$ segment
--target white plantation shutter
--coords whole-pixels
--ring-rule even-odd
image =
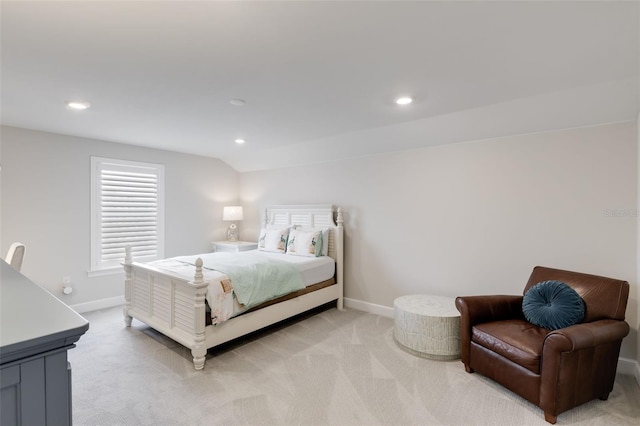
[[[125,161],[92,157],[93,202],[92,227],[92,271],[114,268],[121,268],[127,245],[131,245],[134,261],[148,261],[163,258],[164,225],[163,220],[163,165]]]

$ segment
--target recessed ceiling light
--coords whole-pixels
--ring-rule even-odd
[[[230,102],[232,105],[237,106],[242,106],[246,104],[246,101],[238,98],[239,99],[231,99]]]
[[[236,138],[234,142],[237,144],[244,144],[246,142],[245,139],[240,138]]]
[[[403,97],[398,97],[395,101],[396,104],[401,105],[407,105],[412,103],[413,102],[413,98],[406,96],[401,96]]]
[[[86,102],[76,101],[67,101],[66,104],[69,108],[77,110],[85,110],[89,108],[90,107],[90,103]]]

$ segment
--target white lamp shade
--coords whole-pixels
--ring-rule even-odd
[[[225,206],[223,212],[223,220],[226,221],[236,221],[243,220],[243,210],[242,206]]]

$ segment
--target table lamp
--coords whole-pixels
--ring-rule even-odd
[[[225,206],[223,212],[223,221],[232,221],[227,232],[227,237],[228,241],[238,241],[238,236],[237,227],[234,221],[239,221],[243,220],[243,210],[242,206]]]

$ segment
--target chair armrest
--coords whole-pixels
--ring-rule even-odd
[[[490,295],[486,296],[473,296],[457,297],[455,303],[458,310],[461,314],[461,324],[465,327],[471,327],[476,324],[506,319],[510,319],[523,318],[522,307],[523,296],[507,295]]]
[[[629,326],[625,321],[609,319],[605,319],[587,323],[583,323],[550,332],[545,339],[543,347],[543,358],[549,352],[569,352],[593,347],[623,339],[629,332]]]
[[[457,297],[455,302],[457,310],[461,313],[460,324],[460,333],[461,359],[465,366],[466,372],[472,372],[473,370],[470,365],[470,350],[472,331],[472,327],[476,324],[504,319],[522,318],[522,302],[523,296],[501,295],[491,295],[489,296],[477,296]]]
[[[540,390],[540,407],[547,413],[553,415],[594,398],[606,399],[613,388],[622,339],[629,333],[629,325],[623,320],[604,319],[587,323],[578,324],[551,332],[547,335],[543,344]]]

